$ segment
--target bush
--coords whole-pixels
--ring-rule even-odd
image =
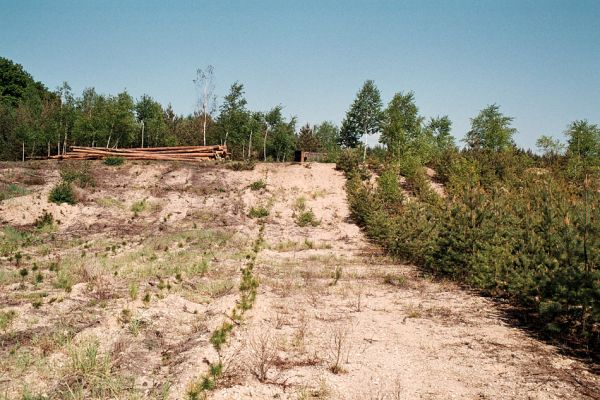
[[[296,221],[297,225],[302,227],[309,226],[309,225],[314,227],[320,225],[321,221],[316,219],[316,217],[314,213],[311,208],[311,210],[304,211],[299,214],[296,219]]]
[[[111,166],[118,166],[124,164],[124,158],[120,157],[107,157],[104,161],[103,163],[106,165]]]
[[[265,181],[261,179],[259,180],[254,182],[249,186],[251,190],[255,191],[263,189],[265,189],[267,185]]]
[[[73,205],[77,203],[77,200],[70,182],[64,181],[54,186],[49,195],[49,201],[53,203],[60,204],[65,203]]]
[[[41,216],[37,218],[34,224],[37,229],[42,229],[48,226],[52,226],[54,223],[54,219],[52,214],[46,211],[44,211],[44,212]]]
[[[248,216],[251,218],[263,218],[268,216],[269,215],[269,211],[265,208],[261,206],[259,207],[252,207],[249,212]]]

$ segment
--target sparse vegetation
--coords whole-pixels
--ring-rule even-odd
[[[262,206],[257,206],[259,207],[252,207],[247,215],[251,218],[264,218],[268,216],[270,211],[266,208]]]
[[[310,226],[315,227],[319,225],[320,225],[321,221],[317,219],[312,209],[301,212],[296,218],[296,222],[298,226],[303,227]]]
[[[249,186],[251,190],[256,191],[266,189],[267,186],[266,181],[265,181],[261,179],[254,182]]]
[[[16,184],[0,185],[0,201],[1,201],[15,197],[23,196],[28,194],[28,190]]]
[[[49,195],[49,201],[58,204],[66,203],[67,204],[73,205],[77,203],[77,199],[74,192],[70,182],[64,181],[57,184],[51,191]]]
[[[120,157],[106,157],[103,162],[105,165],[112,166],[119,166],[124,164],[124,158]]]

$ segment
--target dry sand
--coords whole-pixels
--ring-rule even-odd
[[[36,171],[46,183],[29,187],[31,194],[0,202],[0,224],[27,230],[44,209],[61,221],[56,231],[20,247],[29,268],[36,262],[45,280],[34,284],[32,273],[21,281],[16,264],[9,254],[0,258],[0,312],[16,311],[15,320],[1,333],[0,398],[19,398],[25,391],[57,396],[74,347],[92,338],[98,341],[100,352],[111,356],[111,373],[128,381],[112,398],[185,398],[187,387],[219,357],[209,342],[211,332],[222,323],[238,298],[239,271],[258,233],[258,220],[246,217],[250,208],[262,205],[271,211],[265,222],[264,246],[260,249],[254,273],[260,281],[256,303],[235,328],[222,356],[228,375],[208,397],[220,399],[600,399],[600,379],[582,362],[568,357],[516,327],[493,302],[449,283],[425,278],[413,266],[397,264],[367,242],[359,228],[350,221],[344,188],[345,178],[330,164],[259,164],[255,170],[235,172],[221,168],[165,163],[130,163],[117,169],[94,164],[97,186],[80,191],[83,202],[74,206],[48,204],[47,193],[60,176],[53,162]],[[57,285],[58,276],[48,268],[56,261],[75,276],[70,292]],[[18,182],[29,169],[11,165],[0,169],[1,182]],[[299,214],[312,209],[319,224],[302,227],[297,224]],[[145,199],[146,210],[133,216],[131,204]],[[262,178],[267,184],[266,189],[254,191],[247,186]],[[139,295],[131,299],[131,285],[138,285]],[[42,298],[41,307],[35,308],[31,298]],[[65,330],[69,340],[55,339]]]

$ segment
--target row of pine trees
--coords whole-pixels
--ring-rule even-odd
[[[396,94],[384,111],[370,82],[359,94],[342,128],[342,137],[347,136],[347,125],[361,126],[361,115],[379,116],[377,129],[387,148],[369,150],[349,149],[342,152],[336,165],[348,175],[347,191],[353,218],[363,227],[368,236],[394,256],[417,265],[427,274],[453,279],[480,290],[484,294],[508,301],[518,316],[550,338],[593,355],[600,355],[600,127],[586,121],[574,121],[566,129],[567,144],[546,136],[537,140],[541,155],[521,150],[513,143],[512,118],[502,114],[496,104],[487,107],[471,120],[471,128],[465,138],[466,146],[460,150],[447,141],[445,117],[426,121],[419,113],[412,94]],[[372,99],[359,105],[364,94]],[[373,104],[379,105],[365,112]]]

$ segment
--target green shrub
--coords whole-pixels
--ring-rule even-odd
[[[103,163],[108,166],[119,166],[125,163],[123,162],[125,161],[123,157],[108,157],[104,159]]]
[[[54,223],[54,219],[52,214],[46,211],[44,211],[44,213],[39,217],[35,220],[34,224],[37,229],[44,229],[45,227],[52,226]]]
[[[148,205],[145,199],[133,203],[131,207],[131,211],[136,215],[143,212],[147,209]]]
[[[311,209],[302,212],[297,216],[296,221],[297,225],[303,227],[307,226],[311,226],[315,227],[319,225],[320,225],[321,221],[316,219],[315,213]]]
[[[11,311],[0,311],[0,331],[5,331],[9,328],[16,316],[16,312],[13,310],[9,310]]]
[[[254,182],[249,186],[251,190],[255,191],[263,189],[265,189],[267,185],[265,181],[261,179],[259,180]]]
[[[49,195],[49,201],[58,204],[66,203],[72,205],[77,203],[77,200],[75,194],[71,185],[68,181],[64,181],[54,186]]]
[[[260,207],[252,207],[249,212],[248,216],[251,218],[263,218],[268,216],[269,214],[269,210],[262,206],[258,206]]]

